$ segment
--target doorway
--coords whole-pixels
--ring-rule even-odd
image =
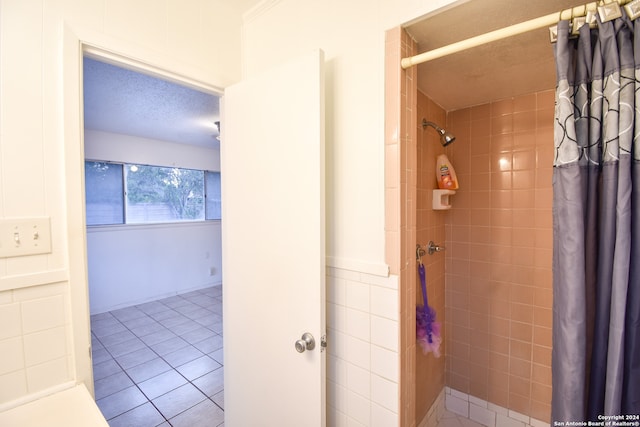
[[[91,329],[95,398],[109,424],[159,425],[170,420],[172,425],[216,425],[223,422],[222,304],[219,190],[210,192],[217,182],[206,177],[219,173],[218,129],[215,122],[219,121],[218,96],[200,91],[97,59],[84,57],[84,136],[88,275],[91,313]],[[176,205],[156,195],[167,190],[151,184],[150,178],[166,181],[170,177],[172,192],[183,187],[177,181],[194,184],[185,177],[201,173],[204,190],[200,201],[196,187],[185,187],[192,204]],[[134,187],[133,176],[147,170],[145,181],[134,181],[142,188]],[[113,177],[117,180],[115,185],[100,186]],[[104,196],[119,188],[110,200]]]

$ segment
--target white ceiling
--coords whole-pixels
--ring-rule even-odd
[[[220,145],[217,137],[219,133],[215,123],[219,118],[219,100],[217,96],[205,93],[180,85],[85,57],[84,62],[84,128],[172,142],[190,144],[210,148],[216,148]]]
[[[205,93],[177,84],[85,57],[84,62],[84,124],[86,129],[98,130],[172,142],[196,145],[215,149],[219,149],[219,131],[214,122],[220,121],[219,97]],[[234,0],[231,5],[241,13],[247,12],[263,0]]]
[[[555,66],[553,54],[553,46],[550,42],[548,28],[544,28],[454,54],[418,65],[418,88],[445,109],[450,111],[491,101],[547,89],[555,88]],[[580,0],[469,0],[459,2],[440,11],[435,12],[406,26],[407,31],[418,43],[418,53],[425,52],[498,29],[583,4]]]

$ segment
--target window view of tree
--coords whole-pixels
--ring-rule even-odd
[[[132,165],[127,167],[126,174],[127,223],[151,222],[171,220],[175,221],[204,220],[204,172],[199,170],[136,165]]]
[[[180,168],[86,161],[85,169],[87,225],[132,224],[185,221],[220,220],[220,173]]]

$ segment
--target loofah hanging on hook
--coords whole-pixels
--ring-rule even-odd
[[[419,262],[418,269],[421,283],[424,305],[420,305],[416,306],[416,336],[417,342],[425,354],[432,352],[435,357],[440,357],[441,331],[440,323],[436,321],[436,313],[434,309],[428,305],[426,286],[425,268],[423,264]]]

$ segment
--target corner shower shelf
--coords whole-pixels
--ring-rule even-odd
[[[433,192],[432,206],[433,210],[447,210],[452,208],[450,203],[449,196],[455,194],[455,190],[439,189],[434,189]]]

